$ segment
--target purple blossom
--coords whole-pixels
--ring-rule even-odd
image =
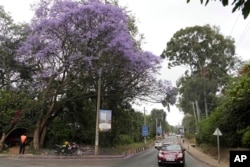
[[[42,82],[42,78],[51,77],[54,75],[59,76],[55,79],[60,79],[60,77],[66,68],[69,72],[74,66],[74,69],[78,67],[82,69],[82,64],[86,65],[86,69],[94,65],[92,61],[96,61],[104,55],[109,55],[122,57],[129,64],[127,70],[133,71],[135,73],[145,73],[145,71],[158,72],[156,71],[160,68],[161,58],[149,52],[144,52],[139,49],[130,33],[127,25],[129,20],[125,12],[121,9],[111,4],[104,4],[97,0],[91,0],[82,2],[71,0],[62,0],[52,1],[53,3],[47,0],[42,0],[37,8],[35,17],[34,17],[30,26],[31,34],[18,50],[20,60],[31,66],[36,66],[39,70],[36,71],[34,78],[37,82]]]

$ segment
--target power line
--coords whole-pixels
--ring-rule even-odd
[[[249,19],[247,26],[246,24],[245,28],[240,36],[240,37],[237,42],[237,47],[239,45],[242,40],[243,42],[244,37],[245,37],[249,30],[249,27],[248,29],[250,22],[250,21]]]
[[[233,31],[235,27],[237,22],[238,22],[239,17],[241,14],[240,12],[237,17],[231,30],[230,35],[231,36]]]

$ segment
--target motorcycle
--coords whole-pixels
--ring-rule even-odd
[[[70,145],[72,152],[72,154],[75,155],[82,155],[83,153],[79,146],[80,145],[75,144],[77,143],[73,143]]]
[[[82,152],[78,145],[75,143],[73,143],[71,144],[57,145],[56,143],[55,148],[55,152],[53,152],[57,155],[82,155]]]
[[[55,151],[53,152],[57,155],[72,155],[72,151],[70,147],[67,145],[60,145],[56,144],[55,147]]]

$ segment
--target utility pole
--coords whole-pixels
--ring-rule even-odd
[[[144,108],[144,126],[146,126],[146,122],[145,113],[145,106]],[[144,144],[146,144],[146,136],[144,136]]]
[[[157,132],[157,128],[158,118],[154,118],[156,119],[156,140],[158,135]]]
[[[99,118],[100,104],[101,88],[101,77],[102,69],[100,69],[99,74],[98,83],[98,87],[97,100],[96,115],[96,124],[95,139],[95,153],[96,157],[98,155],[99,139]]]

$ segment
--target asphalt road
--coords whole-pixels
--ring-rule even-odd
[[[136,153],[138,154],[126,158],[116,159],[82,159],[37,159],[17,158],[13,157],[9,158],[0,158],[0,167],[158,167],[157,160],[157,154],[158,150],[152,148],[139,153]],[[185,167],[209,167],[192,157],[187,153],[185,153],[186,160],[185,165]],[[165,140],[168,141],[173,141],[177,139],[174,137],[170,137]]]

